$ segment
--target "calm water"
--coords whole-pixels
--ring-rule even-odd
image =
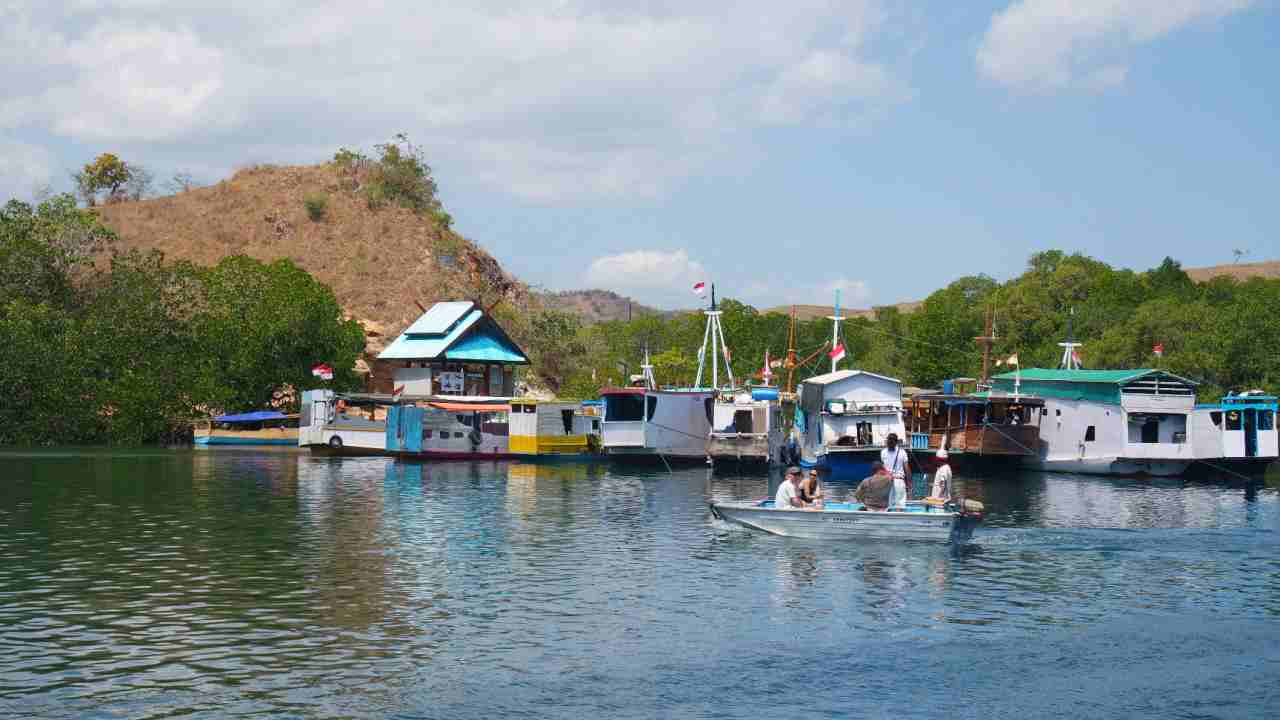
[[[759,497],[769,490],[766,477],[709,477],[705,469],[640,472],[600,465],[400,464],[382,459],[326,460],[288,452],[178,452],[0,453],[0,715],[52,717],[660,717],[1260,717],[1280,713],[1280,496],[1267,484],[1124,480],[1035,474],[961,483],[988,504],[989,522],[961,552],[927,545],[835,544],[778,538],[720,526],[708,516],[706,499]]]

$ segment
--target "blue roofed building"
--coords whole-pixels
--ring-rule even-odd
[[[488,314],[471,301],[453,301],[434,304],[378,355],[378,360],[390,366],[394,390],[409,396],[439,395],[508,397],[514,394],[515,368],[530,364],[527,355]]]

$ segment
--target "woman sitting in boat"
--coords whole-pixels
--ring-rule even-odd
[[[880,461],[873,463],[873,474],[861,481],[852,496],[864,506],[866,510],[883,511],[888,509],[890,502],[890,497],[894,484],[894,477]]]
[[[823,506],[823,491],[819,479],[819,474],[817,469],[810,469],[807,476],[800,484],[798,490],[798,498],[807,506],[812,506],[820,508]]]

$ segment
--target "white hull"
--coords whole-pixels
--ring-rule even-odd
[[[1099,475],[1115,475],[1130,476],[1143,475],[1164,477],[1182,475],[1187,469],[1192,461],[1131,459],[1112,457],[1065,459],[1059,460],[1028,458],[1024,459],[1024,467],[1042,471]]]
[[[720,502],[710,504],[713,514],[726,521],[781,536],[817,539],[836,539],[913,540],[962,544],[969,540],[980,518],[942,510],[898,512],[830,509],[825,510],[777,509],[750,502]]]

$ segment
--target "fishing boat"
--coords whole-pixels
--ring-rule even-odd
[[[1268,395],[1258,389],[1239,394],[1227,394],[1216,403],[1196,404],[1191,417],[1191,430],[1193,450],[1197,463],[1197,469],[1252,474],[1263,472],[1269,464],[1276,461],[1279,453],[1276,417],[1280,407],[1276,396]]]
[[[194,422],[193,441],[198,446],[223,445],[297,445],[299,433],[299,415],[282,413],[274,410],[224,415]]]
[[[510,399],[494,397],[463,397],[402,402],[388,409],[385,443],[386,452],[402,459],[434,460],[489,460],[513,457],[509,443],[509,429]]]
[[[870,475],[872,464],[879,459],[890,433],[902,438],[906,437],[901,396],[901,383],[896,379],[860,370],[839,370],[810,378],[801,383],[799,408],[796,414],[796,426],[802,437],[800,448],[801,466],[816,468],[839,479],[859,479]]]
[[[302,398],[300,428],[294,442],[317,455],[354,456],[385,455],[386,422],[385,417],[386,408],[398,400],[390,394],[361,394],[351,393],[339,394],[327,389],[304,391]]]
[[[585,413],[581,404],[572,402],[548,401],[529,398],[515,398],[510,401],[509,446],[511,454],[526,459],[552,460],[557,459],[580,459],[599,451],[600,417]]]
[[[957,378],[943,381],[941,390],[912,393],[904,402],[904,418],[914,465],[927,470],[934,468],[936,451],[945,448],[949,453],[949,462],[954,468],[986,472],[1019,467],[1025,458],[1035,456],[1038,452],[1042,399],[1028,395],[1015,396],[977,390],[977,379]]]
[[[771,387],[756,387],[729,394],[714,403],[712,426],[706,452],[715,467],[753,465],[764,466],[785,464],[785,437],[783,407],[778,389]]]
[[[701,388],[702,360],[705,354],[700,352],[698,379],[693,388],[658,388],[646,347],[641,375],[632,378],[632,386],[602,388],[603,412],[601,426],[601,443],[606,455],[621,461],[684,462],[705,461],[716,393],[715,388]]]
[[[887,540],[913,540],[963,544],[969,541],[975,528],[982,521],[982,505],[973,501],[964,501],[944,503],[940,501],[908,501],[905,511],[868,510],[857,502],[827,503],[820,509],[787,509],[775,507],[773,499],[755,501],[726,501],[709,503],[712,514],[722,520],[777,535],[815,539],[857,540],[862,539]]]

